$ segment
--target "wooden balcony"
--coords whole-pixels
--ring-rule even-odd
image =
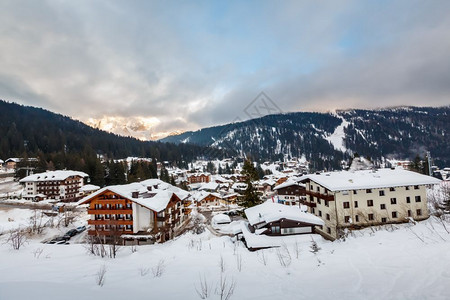
[[[192,201],[186,201],[183,203],[184,207],[189,207],[192,203]]]
[[[302,204],[307,206],[310,207],[316,207],[317,205],[317,204],[313,202],[303,201]]]
[[[192,210],[193,209],[188,208],[185,208],[184,213],[186,215],[190,214]]]
[[[168,215],[166,215],[162,217],[157,216],[156,219],[158,222],[164,222],[168,221],[170,216]]]
[[[101,220],[88,220],[88,224],[91,225],[133,225],[133,220],[117,220],[103,219]]]
[[[122,198],[123,199],[117,198],[103,198],[105,199],[99,198],[101,199],[97,199],[94,201],[91,202],[95,204],[100,204],[104,205],[109,204],[113,205],[117,204],[121,204],[125,206],[127,202],[127,200]]]
[[[129,234],[133,234],[133,231],[131,230],[121,230],[111,231],[101,230],[97,230],[93,229],[95,230],[88,230],[88,235],[95,236],[105,236],[118,235]]]
[[[103,209],[88,209],[88,214],[107,214],[111,215],[118,214],[132,214],[132,209],[105,209],[101,208]]]
[[[306,194],[317,198],[323,199],[327,201],[334,201],[334,195],[322,194],[317,192],[311,191],[306,190]]]

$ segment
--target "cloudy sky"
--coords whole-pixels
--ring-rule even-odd
[[[0,0],[0,99],[41,107],[85,121],[113,119],[122,122],[137,120],[149,127],[154,134],[182,130],[190,130],[245,118],[244,109],[263,90],[282,111],[323,111],[339,108],[372,108],[397,105],[450,105],[450,1],[344,1],[115,1],[111,0],[43,1]]]

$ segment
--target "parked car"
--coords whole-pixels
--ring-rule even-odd
[[[67,231],[65,235],[66,236],[72,237],[78,234],[79,233],[77,229],[74,229]]]
[[[48,244],[60,244],[61,242],[63,243],[67,242],[68,239],[67,238],[63,236],[64,237],[57,237],[48,242]]]
[[[86,230],[86,226],[79,226],[81,227],[77,227],[76,230],[78,233],[82,232]]]

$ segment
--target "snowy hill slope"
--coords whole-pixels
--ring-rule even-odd
[[[313,235],[320,249],[316,254],[311,252],[311,236],[305,235],[287,239],[285,248],[249,252],[241,243],[235,244],[227,237],[216,237],[208,233],[200,235],[185,234],[177,239],[163,244],[140,246],[134,254],[129,248],[122,247],[116,259],[99,258],[89,255],[85,247],[79,244],[63,245],[52,245],[42,244],[37,240],[32,240],[18,251],[12,250],[2,242],[6,238],[0,235],[0,299],[124,299],[142,299],[146,297],[154,299],[201,299],[195,289],[199,290],[203,279],[211,290],[208,299],[220,299],[215,293],[221,272],[219,263],[222,258],[224,265],[223,278],[227,278],[227,283],[235,282],[234,292],[230,299],[428,299],[450,299],[450,291],[447,286],[450,276],[450,236],[437,220],[430,219],[416,224],[391,225],[356,232],[345,241],[330,242]],[[106,271],[104,286],[97,286],[97,273],[104,266]],[[161,276],[155,277],[152,271],[162,261],[164,266]],[[43,249],[40,257],[35,254],[37,249]],[[284,267],[280,262],[280,254],[286,262]]]

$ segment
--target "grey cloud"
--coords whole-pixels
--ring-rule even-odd
[[[0,98],[40,106],[84,120],[106,116],[139,117],[157,117],[162,122],[151,130],[188,130],[247,118],[243,110],[261,91],[265,91],[283,111],[304,110],[326,110],[331,108],[366,107],[407,104],[420,105],[448,105],[450,70],[450,41],[446,38],[450,29],[449,1],[424,2],[420,1],[373,2],[345,1],[316,2],[300,1],[241,3],[228,2],[218,9],[214,3],[177,2],[69,1],[7,1],[0,4]]]

